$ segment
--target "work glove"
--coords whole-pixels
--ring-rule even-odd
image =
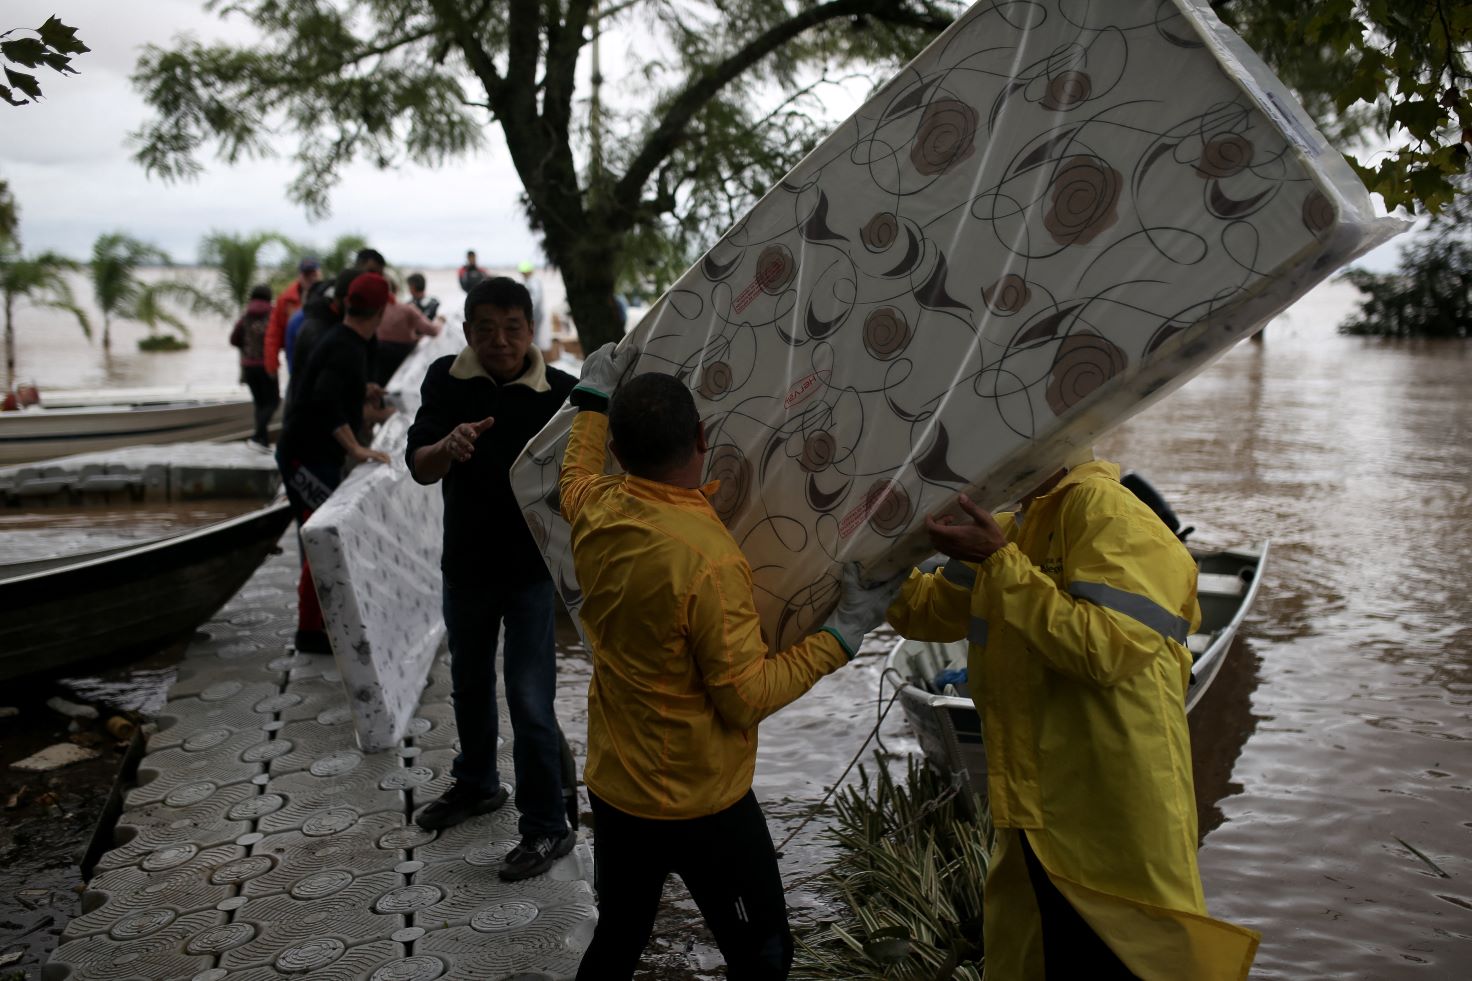
[[[621,380],[639,356],[639,349],[631,344],[619,349],[614,342],[608,342],[586,358],[583,364],[579,382],[573,391],[582,391],[610,400]]]
[[[835,610],[820,628],[832,634],[839,640],[850,660],[854,657],[867,633],[882,623],[887,609],[909,575],[907,569],[886,580],[874,582],[862,581],[858,563],[850,562],[843,565],[840,600]]]

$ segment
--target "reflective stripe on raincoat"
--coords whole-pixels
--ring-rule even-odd
[[[594,662],[589,691],[587,786],[602,799],[625,813],[660,820],[707,816],[731,806],[750,790],[754,770],[758,722],[807,691],[819,678],[847,663],[847,655],[834,635],[821,631],[781,652],[769,655],[753,600],[750,564],[707,500],[717,485],[689,489],[628,475],[604,475],[608,422],[601,412],[582,411],[574,422],[560,477],[560,510],[572,526],[572,557],[583,599],[579,614]]]
[[[1159,519],[1118,482],[1118,467],[1100,460],[1073,468],[1054,489],[1030,503],[1023,520],[998,516],[1010,543],[979,565],[953,561],[936,574],[913,573],[889,613],[890,622],[906,637],[934,641],[969,639],[968,677],[983,720],[991,814],[1000,833],[985,897],[986,975],[995,981],[1028,981],[1043,978],[1037,908],[1014,834],[1025,833],[1053,882],[1133,973],[1144,979],[1245,979],[1259,938],[1255,932],[1207,917],[1196,859],[1197,829],[1185,704],[1191,661],[1185,638],[1200,622],[1194,561]]]

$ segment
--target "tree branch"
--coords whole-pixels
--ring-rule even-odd
[[[753,38],[744,46],[693,79],[668,108],[657,126],[647,137],[614,189],[613,200],[618,208],[627,214],[632,213],[642,197],[642,189],[656,169],[678,144],[688,124],[721,89],[765,57],[807,30],[832,20],[864,14],[906,26],[946,26],[929,23],[934,18],[907,10],[901,0],[831,0],[807,9]]]
[[[565,142],[570,126],[572,107],[576,86],[576,70],[580,52],[586,41],[584,33],[596,0],[569,0],[564,20],[555,32],[549,32],[549,43],[545,61],[543,115],[555,138]]]
[[[450,30],[465,56],[467,64],[485,88],[491,110],[497,116],[502,116],[506,81],[501,76],[492,59],[469,24],[462,15],[456,0],[429,0],[436,15]]]

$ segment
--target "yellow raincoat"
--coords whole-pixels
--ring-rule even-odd
[[[1208,917],[1196,861],[1197,835],[1185,701],[1191,658],[1183,642],[1200,621],[1194,561],[1159,519],[1118,482],[1118,467],[1100,460],[1072,468],[1054,489],[1031,502],[1024,517],[998,516],[1010,543],[978,565],[953,561],[935,574],[913,573],[887,617],[905,637],[940,642],[969,638],[969,682],[983,720],[991,813],[998,833],[985,899],[986,975],[992,981],[1029,981],[1044,978],[1039,917],[1017,835],[1025,834],[1050,879],[1128,968],[1143,980],[1222,981],[1246,978],[1259,939],[1255,932]]]
[[[819,632],[779,654],[768,656],[753,598],[750,565],[708,501],[715,484],[697,491],[633,476],[604,474],[608,421],[603,412],[582,411],[574,422],[559,481],[561,514],[571,523],[574,567],[585,598],[579,612],[595,665],[589,691],[587,785],[600,798],[627,814],[656,819],[686,819],[714,814],[736,803],[751,789],[759,721],[806,692],[818,679],[848,662],[841,643],[831,633]]]

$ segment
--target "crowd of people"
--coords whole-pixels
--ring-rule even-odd
[[[608,345],[588,356],[578,379],[547,364],[537,342],[538,298],[524,281],[484,273],[471,251],[462,270],[465,349],[429,365],[403,459],[413,479],[443,493],[442,599],[460,744],[448,790],[414,815],[419,827],[436,831],[506,806],[512,797],[499,770],[496,649],[504,631],[502,673],[511,726],[519,843],[504,856],[498,875],[509,882],[543,874],[574,847],[577,832],[567,824],[557,715],[553,582],[512,493],[509,470],[522,448],[567,403],[578,410],[562,464],[557,502],[570,527],[582,627],[592,655],[585,782],[592,812],[599,919],[578,978],[631,978],[650,937],[663,885],[670,872],[682,877],[723,953],[729,978],[786,978],[794,951],[776,852],[752,787],[759,722],[853,660],[866,633],[886,620],[908,638],[969,642],[969,677],[984,724],[990,810],[997,833],[985,893],[984,943],[988,978],[1010,979],[1245,978],[1258,940],[1253,932],[1208,917],[1196,862],[1196,816],[1184,705],[1192,660],[1185,640],[1200,622],[1194,561],[1163,523],[1119,482],[1119,469],[1083,450],[1040,483],[1014,510],[992,516],[961,495],[950,517],[926,518],[926,529],[945,566],[871,583],[854,564],[843,566],[838,604],[822,627],[784,651],[769,651],[755,607],[751,565],[709,503],[714,487],[703,482],[709,439],[689,388],[670,374],[636,373],[637,347]],[[239,326],[242,373],[265,407],[274,393],[279,351],[293,366],[277,460],[298,518],[304,522],[340,483],[345,463],[389,462],[367,444],[368,428],[392,414],[381,388],[420,334],[438,331],[437,304],[425,296],[423,277],[409,276],[410,302],[397,304],[379,253],[369,249],[324,292],[316,262],[302,259],[298,280],[275,300],[254,294]],[[304,556],[296,648],[330,653]],[[610,452],[623,472],[606,474]]]

